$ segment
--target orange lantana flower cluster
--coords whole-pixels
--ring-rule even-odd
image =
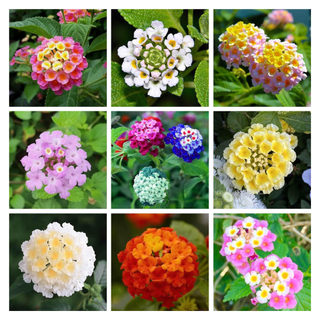
[[[189,292],[193,287],[199,272],[196,252],[197,248],[185,238],[181,236],[177,236],[176,232],[171,228],[164,227],[159,229],[153,228],[149,228],[140,236],[135,237],[127,243],[126,249],[118,254],[118,259],[121,264],[121,269],[124,270],[122,275],[123,283],[128,287],[128,291],[132,297],[139,296],[144,299],[152,301],[154,297],[158,302],[162,302],[162,306],[169,308],[174,306],[173,302],[177,301],[179,298]]]

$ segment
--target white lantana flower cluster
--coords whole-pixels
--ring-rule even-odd
[[[23,274],[24,281],[28,283],[33,282],[35,291],[40,293],[47,298],[52,298],[54,294],[67,297],[71,296],[74,292],[82,290],[85,281],[87,277],[92,275],[94,269],[95,253],[92,247],[87,245],[88,239],[85,233],[81,232],[76,232],[71,224],[63,222],[62,227],[59,223],[55,222],[49,224],[46,230],[34,230],[29,241],[23,242],[21,246],[23,253],[23,260],[19,262],[19,267]]]
[[[148,90],[148,95],[157,98],[161,96],[162,92],[166,90],[167,86],[172,87],[176,86],[179,82],[178,75],[179,71],[183,71],[192,64],[192,59],[191,48],[195,45],[192,37],[188,35],[184,36],[180,33],[172,34],[168,34],[168,28],[165,28],[161,21],[156,20],[151,23],[151,27],[147,28],[146,30],[138,29],[134,32],[134,39],[128,42],[126,46],[121,46],[118,50],[118,56],[124,59],[122,65],[122,70],[129,75],[125,75],[125,81],[128,86],[143,87]]]

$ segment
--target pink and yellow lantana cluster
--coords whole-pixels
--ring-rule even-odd
[[[65,17],[66,23],[75,22],[77,22],[79,18],[92,15],[85,9],[63,9],[63,12]],[[57,15],[59,18],[59,23],[62,24],[64,23],[64,19],[61,11],[60,10],[57,14]]]

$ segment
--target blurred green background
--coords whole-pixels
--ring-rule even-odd
[[[12,285],[15,280],[22,274],[18,267],[18,263],[22,260],[23,256],[21,248],[22,243],[29,240],[33,230],[38,229],[45,230],[49,223],[57,222],[61,224],[65,222],[69,223],[74,226],[74,230],[78,232],[84,232],[88,238],[88,246],[92,246],[96,255],[95,268],[100,260],[106,260],[106,214],[10,214],[9,221],[9,285]],[[43,297],[41,293],[35,292],[32,288],[32,284],[30,284],[30,291],[21,294],[10,301],[10,310],[26,310],[30,311],[43,310],[51,310],[52,305],[63,308],[68,303],[73,309],[78,304],[81,297],[79,292],[75,293],[70,297],[59,297],[56,295],[51,299]],[[86,283],[93,285],[93,275],[87,279]],[[106,300],[106,290],[103,290],[102,295]]]

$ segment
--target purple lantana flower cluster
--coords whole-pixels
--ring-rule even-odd
[[[40,138],[28,146],[27,151],[28,155],[24,156],[21,160],[21,162],[27,172],[27,176],[29,180],[26,181],[26,185],[29,190],[41,189],[44,185],[44,191],[49,194],[54,194],[59,193],[60,198],[67,199],[70,195],[69,191],[77,185],[80,186],[86,182],[86,175],[83,173],[91,170],[91,165],[86,159],[88,154],[81,148],[80,139],[77,135],[67,135],[57,129],[51,133],[47,131],[40,134]]]
[[[200,159],[200,154],[204,149],[202,141],[203,141],[203,138],[199,131],[199,130],[191,128],[189,125],[178,124],[180,125],[169,128],[169,132],[166,136],[164,140],[166,144],[172,144],[173,146],[172,150],[175,155],[181,158],[186,162],[191,163],[195,159]]]

